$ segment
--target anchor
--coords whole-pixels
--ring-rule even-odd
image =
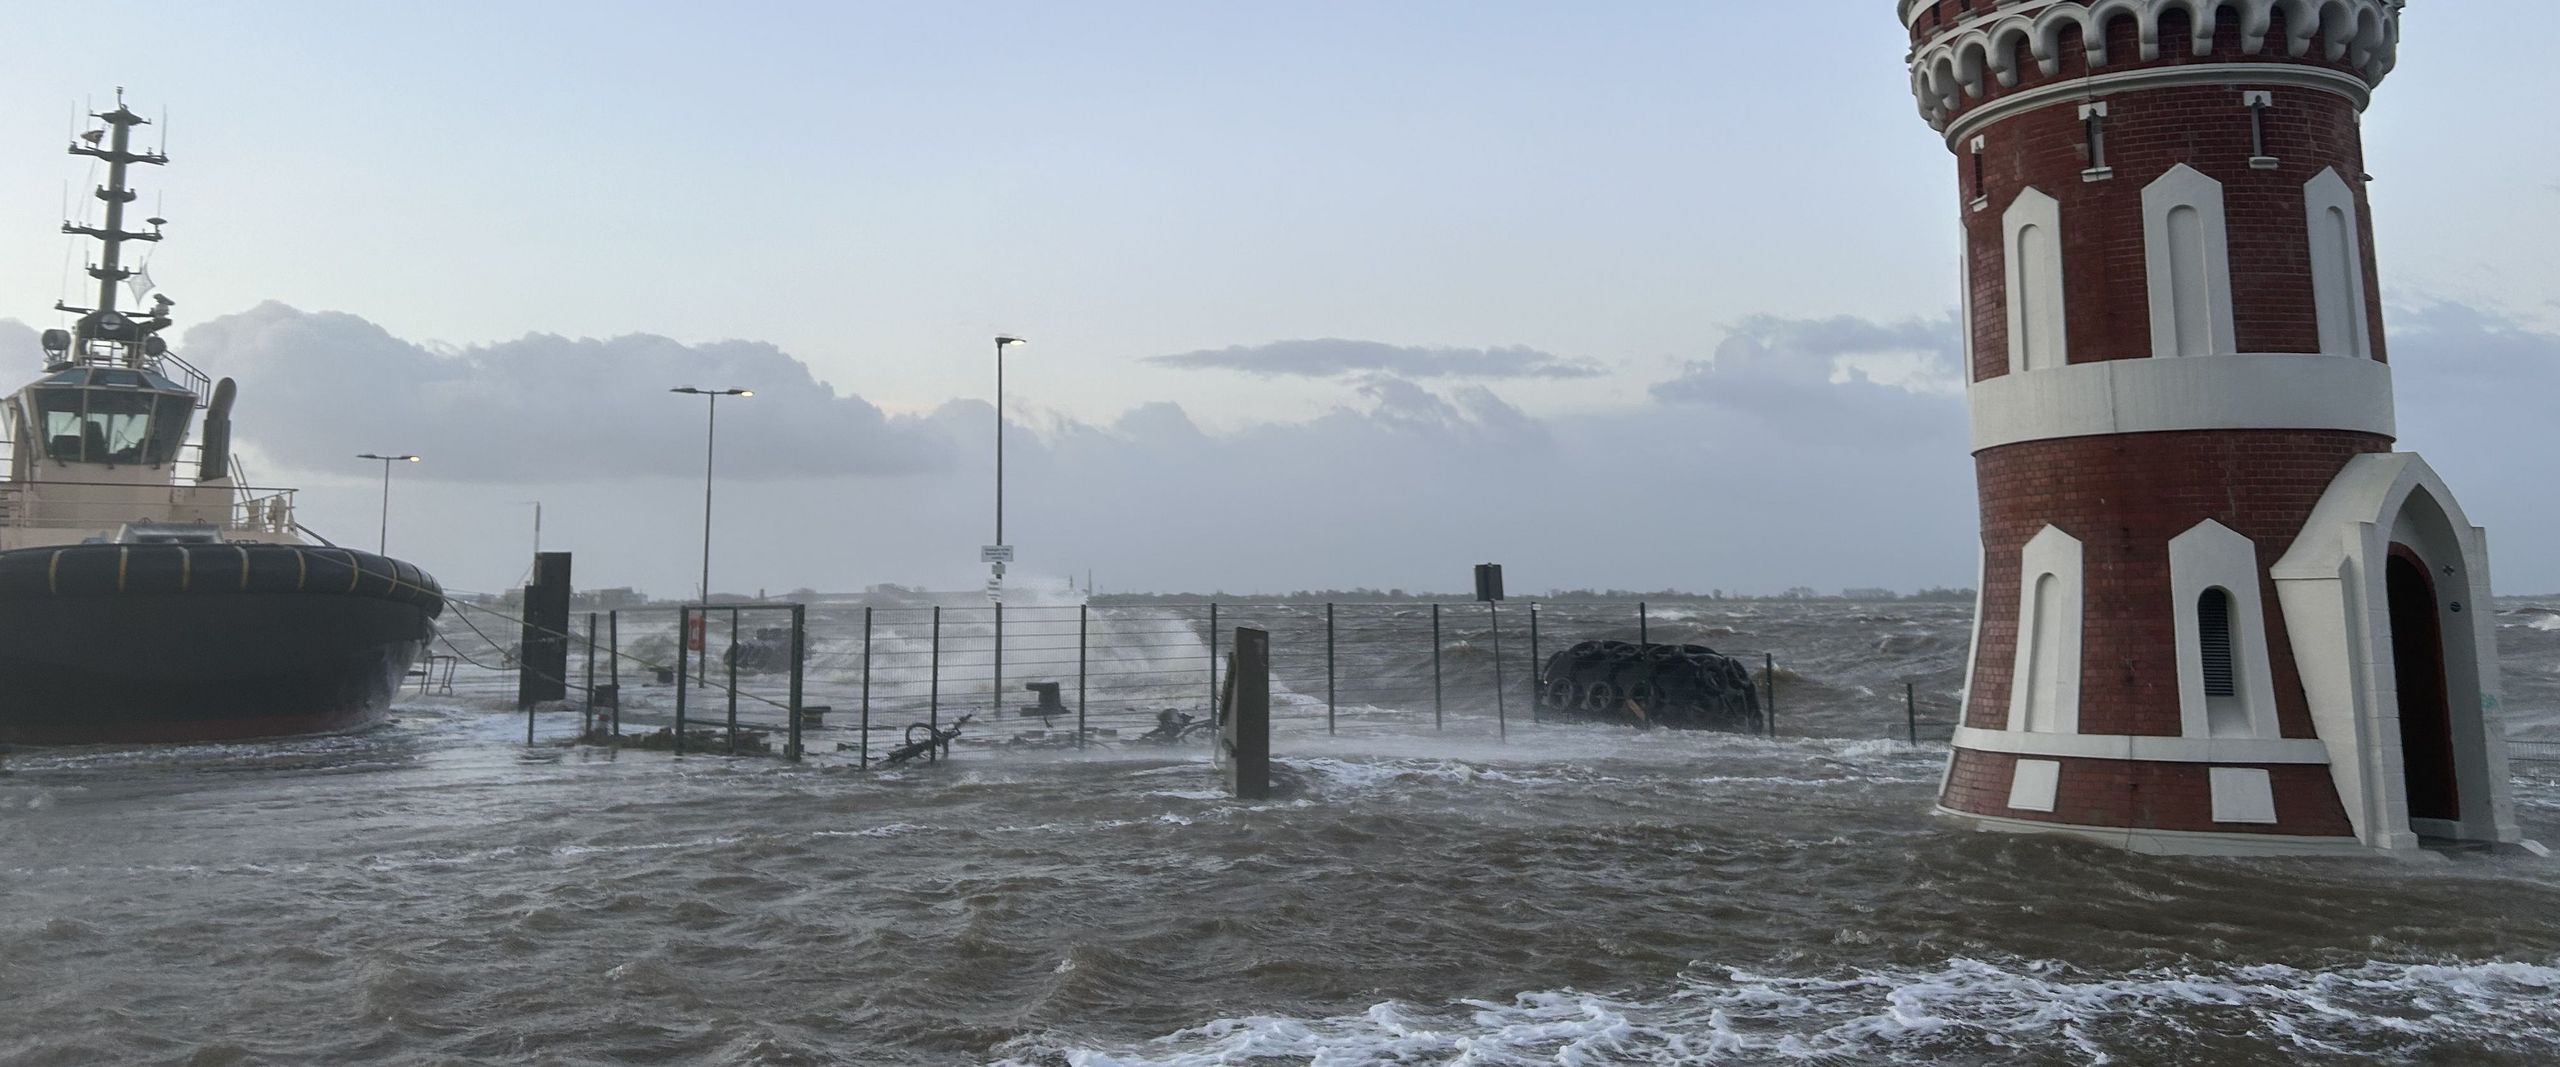
[[[879,759],[885,765],[899,765],[920,757],[934,763],[947,754],[950,743],[960,735],[961,728],[974,717],[973,713],[964,715],[953,721],[949,727],[939,729],[929,722],[913,722],[904,732],[904,743]]]

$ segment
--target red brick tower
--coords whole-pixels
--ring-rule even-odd
[[[1941,812],[1986,828],[2073,833],[2152,852],[2238,852],[2415,848],[2422,837],[2517,842],[2498,711],[2485,538],[2418,456],[2392,451],[2396,435],[2358,117],[2396,59],[2402,0],[1897,0],[1914,45],[1909,64],[1922,112],[1959,157],[1972,429],[1982,510],[1983,574],[1964,718],[1941,799]]]

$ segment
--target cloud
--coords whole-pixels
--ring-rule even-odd
[[[931,472],[947,463],[944,416],[889,416],[859,397],[838,394],[799,361],[767,343],[738,341],[691,345],[647,334],[597,340],[537,334],[497,344],[438,350],[400,339],[352,314],[303,312],[272,302],[189,329],[181,351],[209,373],[239,377],[238,434],[268,462],[303,470],[332,470],[356,452],[398,450],[426,455],[417,477],[510,483],[570,470],[597,479],[651,476],[698,467],[704,400],[668,394],[677,385],[753,388],[755,395],[720,405],[732,419],[719,434],[725,474],[748,479],[852,474],[879,475]]]
[[[1234,370],[1261,376],[1318,378],[1381,374],[1410,379],[1460,378],[1482,380],[1591,378],[1606,372],[1590,361],[1567,359],[1527,347],[1465,348],[1405,347],[1376,342],[1339,339],[1311,339],[1148,357],[1144,362],[1176,368]]]

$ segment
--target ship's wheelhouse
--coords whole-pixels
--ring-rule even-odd
[[[72,463],[156,467],[172,462],[185,442],[198,400],[191,390],[151,370],[111,366],[77,365],[59,368],[21,391],[13,414],[20,442],[17,459]]]

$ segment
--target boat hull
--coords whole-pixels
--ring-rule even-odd
[[[168,546],[82,546],[0,553],[0,743],[35,745],[206,741],[336,732],[383,722],[408,671],[427,646],[442,597],[415,569],[380,556],[299,546],[193,547],[172,564]]]

